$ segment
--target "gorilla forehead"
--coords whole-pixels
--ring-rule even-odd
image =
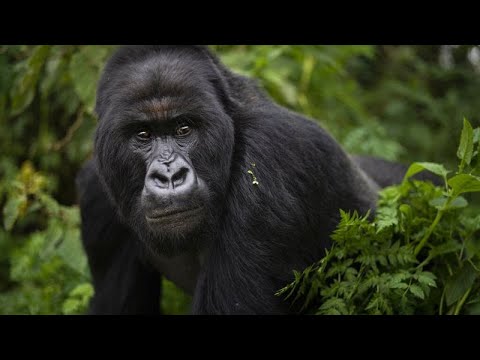
[[[193,61],[179,61],[174,57],[162,55],[156,55],[138,62],[129,64],[122,70],[123,83],[121,89],[122,94],[134,100],[141,100],[149,98],[181,97],[186,99],[197,98],[205,96],[205,89],[212,88],[208,80],[211,75],[204,63]]]
[[[218,81],[219,74],[212,62],[201,47],[183,46],[179,47],[165,46],[131,46],[121,49],[113,56],[107,64],[99,84],[97,94],[96,111],[99,117],[116,122],[128,117],[135,119],[141,117],[150,119],[153,113],[157,119],[171,115],[176,111],[187,112],[206,119],[222,116],[224,112],[215,85]]]
[[[181,100],[177,98],[167,96],[167,97],[147,99],[142,101],[138,103],[134,110],[134,111],[144,115],[145,120],[153,119],[162,121],[174,118],[188,113],[184,107],[180,107]]]
[[[128,64],[121,70],[122,80],[117,85],[118,92],[114,100],[116,107],[120,110],[141,114],[148,119],[155,119],[160,120],[167,119],[182,115],[193,114],[200,117],[209,109],[215,108],[216,99],[213,87],[209,80],[211,75],[205,65],[193,60],[189,62],[182,62],[167,56],[158,55],[134,63]]]

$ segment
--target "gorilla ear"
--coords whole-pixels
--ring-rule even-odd
[[[232,114],[237,110],[244,107],[250,107],[253,102],[268,100],[269,98],[268,94],[262,89],[257,80],[240,75],[233,72],[229,69],[206,47],[202,47],[201,49],[213,68],[216,76],[210,80],[213,85],[218,97],[221,101],[227,114]]]
[[[218,57],[213,54],[205,45],[201,47],[198,47],[206,57],[215,73],[215,77],[209,79],[215,90],[217,96],[220,100],[225,110],[229,114],[231,113],[236,109],[242,106],[242,101],[239,95],[238,91],[240,83],[249,82],[250,80],[239,75],[234,74],[221,63]]]

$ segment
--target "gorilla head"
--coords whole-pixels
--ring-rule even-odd
[[[226,194],[234,141],[234,125],[225,108],[233,105],[224,94],[218,94],[218,70],[203,48],[153,46],[148,48],[126,47],[117,52],[106,66],[98,88],[96,110],[100,119],[95,138],[95,152],[99,172],[111,199],[122,217],[150,249],[158,253],[173,255],[200,247],[199,240],[213,223],[213,219],[219,216],[223,199]]]

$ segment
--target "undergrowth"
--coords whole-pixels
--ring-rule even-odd
[[[294,271],[294,281],[276,293],[299,307],[300,313],[311,314],[454,314],[480,314],[480,215],[470,208],[466,196],[471,193],[480,191],[480,128],[474,129],[465,119],[457,154],[459,164],[456,171],[449,171],[443,165],[435,163],[413,163],[408,170],[402,183],[382,190],[373,220],[370,216],[341,211],[341,221],[332,236],[333,245],[322,259],[302,271]],[[436,187],[430,182],[413,180],[412,176],[423,170],[433,172],[444,180],[444,187]]]

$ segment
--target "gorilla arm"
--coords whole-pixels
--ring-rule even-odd
[[[89,309],[89,314],[159,314],[160,305],[161,279],[159,273],[145,264],[136,239],[129,229],[121,223],[107,196],[103,190],[93,161],[89,161],[82,169],[77,179],[77,185],[80,196],[80,202],[82,222],[82,234],[83,244],[88,257],[90,268],[92,274],[95,293]]]

